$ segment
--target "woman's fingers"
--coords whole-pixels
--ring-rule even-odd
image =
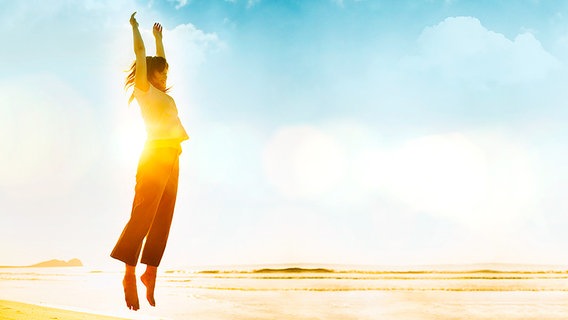
[[[135,14],[138,12],[134,12],[134,14],[133,12],[130,18],[130,24],[134,26],[135,25],[137,25],[137,22],[135,18]]]
[[[156,22],[157,23],[154,23],[153,27],[153,31],[155,36],[160,36],[161,38],[162,30],[163,29],[161,25],[161,24]]]

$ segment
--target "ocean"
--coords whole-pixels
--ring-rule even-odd
[[[135,319],[312,319],[382,319],[387,320],[432,319],[539,319],[568,319],[568,272],[562,267],[498,265],[442,266],[411,267],[303,266],[249,266],[241,267],[164,269],[159,272],[156,291],[156,308],[150,307],[145,300],[144,286],[138,285],[141,309],[135,312],[125,309],[121,284],[122,270],[104,270],[86,267],[48,268],[0,268],[0,299],[32,303],[79,311],[90,312]]]

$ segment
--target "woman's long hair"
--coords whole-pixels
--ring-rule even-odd
[[[150,76],[156,71],[161,72],[169,66],[165,58],[157,56],[147,56],[146,58],[147,74],[147,78],[150,82]],[[136,70],[136,62],[134,61],[128,71],[127,70],[128,74],[125,81],[125,90],[128,90],[129,88],[134,86]],[[129,105],[134,98],[134,93],[132,93],[128,101]],[[168,88],[163,92],[166,92],[170,89]]]

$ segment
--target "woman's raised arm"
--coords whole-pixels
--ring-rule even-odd
[[[140,32],[138,29],[138,23],[134,17],[136,13],[135,11],[130,18],[130,23],[132,27],[133,34],[133,38],[134,50],[136,57],[136,66],[134,86],[139,89],[146,91],[149,89],[149,83],[147,77],[146,55],[145,48]]]
[[[156,48],[156,56],[163,57],[165,60],[165,53],[163,44],[162,39],[162,29],[163,29],[160,23],[154,23],[153,30],[153,34],[155,38]]]

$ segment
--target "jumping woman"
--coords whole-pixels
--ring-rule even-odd
[[[146,298],[151,306],[155,306],[154,293],[157,271],[165,249],[174,210],[177,192],[179,168],[179,156],[181,152],[181,142],[189,138],[179,119],[175,102],[167,93],[166,83],[168,68],[162,41],[162,26],[158,23],[154,24],[153,29],[156,45],[156,56],[146,56],[145,47],[133,12],[130,18],[133,34],[135,60],[126,79],[125,88],[134,87],[129,102],[136,98],[141,110],[147,133],[147,139],[137,167],[135,193],[130,217],[110,256],[125,263],[125,273],[123,282],[126,304],[130,310],[139,310],[135,269],[141,252],[140,262],[147,266],[140,279],[146,288]]]

